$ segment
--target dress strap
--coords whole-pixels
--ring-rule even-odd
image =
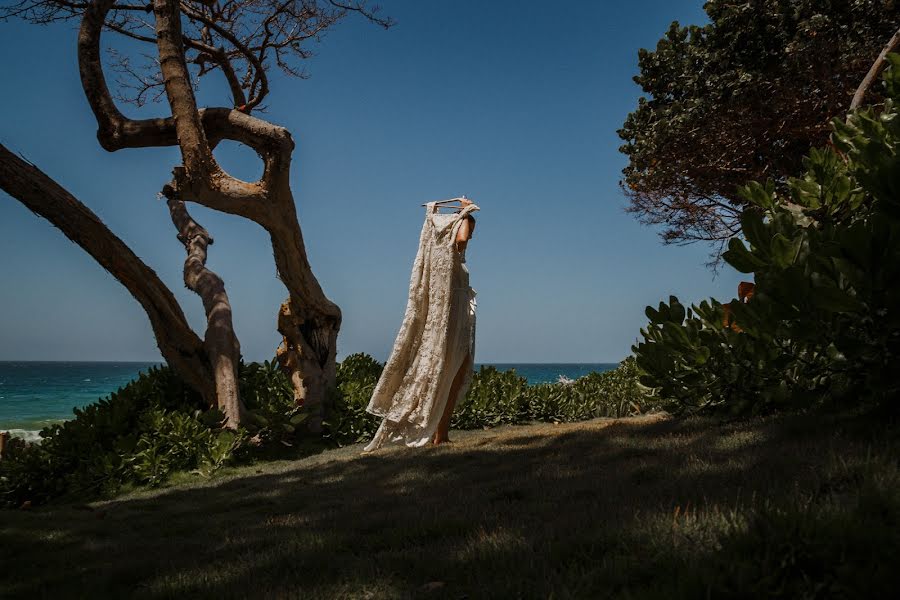
[[[473,203],[468,205],[461,209],[459,213],[456,214],[457,218],[461,219],[463,217],[468,215],[472,212],[478,211],[481,209]]]
[[[434,225],[433,217],[436,212],[435,206],[437,202],[429,202],[425,204],[426,209],[425,222]]]
[[[458,230],[461,226],[464,218],[474,211],[481,210],[476,204],[470,204],[461,209],[460,212],[456,213],[452,222],[451,230],[451,234],[448,238],[448,242],[450,246],[454,246]]]

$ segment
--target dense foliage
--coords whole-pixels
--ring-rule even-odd
[[[57,496],[68,496],[72,499],[113,493],[128,483],[158,485],[174,470],[194,469],[213,470],[226,461],[242,438],[241,434],[217,429],[221,415],[201,412],[201,399],[167,368],[153,368],[110,396],[75,412],[75,418],[62,424],[51,426],[41,431],[41,444],[12,444],[0,465],[0,504],[18,505],[26,501],[38,502]]]
[[[338,366],[336,372],[337,389],[333,391],[328,413],[324,423],[324,436],[338,445],[352,444],[370,439],[378,427],[378,422],[374,416],[365,411],[384,366],[367,354],[360,353],[347,356]]]
[[[474,375],[466,398],[455,408],[451,422],[452,429],[476,429],[508,424],[520,424],[533,421],[570,422],[599,417],[619,417],[643,413],[662,408],[662,402],[638,382],[638,371],[633,359],[627,359],[615,370],[603,373],[592,373],[573,382],[531,385],[513,370],[500,371],[490,366],[482,366]],[[347,357],[338,370],[338,390],[326,426],[326,435],[339,444],[355,443],[370,439],[380,422],[365,411],[383,366],[367,355],[358,354]]]
[[[697,240],[725,241],[738,233],[741,210],[748,204],[738,190],[749,181],[773,180],[779,194],[787,194],[787,178],[800,174],[807,149],[825,144],[829,133],[828,120],[846,113],[854,91],[900,22],[900,4],[892,0],[807,0],[754,2],[746,0],[738,2],[707,1],[704,8],[709,17],[708,25],[683,27],[674,22],[654,51],[639,51],[639,74],[635,79],[645,94],[619,131],[629,162],[624,171],[623,187],[630,200],[630,209],[642,222],[665,226],[662,236],[668,242],[680,243]]]
[[[108,397],[75,411],[74,419],[43,429],[40,445],[13,441],[0,465],[0,505],[18,506],[27,501],[40,502],[60,496],[75,500],[110,495],[130,485],[159,486],[175,472],[191,470],[207,475],[227,464],[265,454],[267,448],[290,446],[300,438],[299,424],[308,416],[294,404],[291,384],[272,361],[240,366],[240,390],[248,410],[247,426],[237,431],[222,428],[224,416],[219,410],[208,410],[199,396],[187,386],[167,367],[153,368]]]
[[[502,372],[484,365],[475,374],[469,391],[464,401],[454,411],[451,426],[457,429],[472,429],[508,424],[520,424],[533,421],[554,422],[573,422],[599,417],[622,417],[660,409],[659,400],[638,382],[638,372],[633,360],[629,357],[615,370],[601,373],[595,372],[573,381],[531,385],[513,370]]]
[[[786,193],[779,193],[774,184],[750,183],[742,193],[752,208],[742,213],[741,228],[747,243],[733,238],[723,258],[738,271],[755,274],[755,296],[747,303],[732,301],[728,306],[737,327],[724,327],[724,306],[713,300],[687,310],[674,297],[657,309],[647,308],[650,324],[642,333],[645,340],[634,348],[639,366],[646,372],[645,383],[660,388],[663,395],[677,399],[683,406],[702,407],[719,404],[736,411],[758,411],[788,405],[805,407],[829,401],[846,401],[895,408],[900,381],[895,372],[900,348],[900,174],[900,55],[889,55],[891,66],[885,75],[886,97],[883,110],[865,109],[833,122],[832,148],[813,150],[805,160],[805,174],[788,182]]]

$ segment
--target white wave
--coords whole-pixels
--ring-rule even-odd
[[[41,438],[39,434],[39,430],[9,429],[8,432],[11,436],[15,438],[19,438],[31,443],[36,442],[40,442],[42,438]]]

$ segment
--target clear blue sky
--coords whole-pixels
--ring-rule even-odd
[[[338,356],[360,351],[385,359],[404,313],[410,267],[416,250],[424,201],[467,194],[482,207],[468,259],[479,302],[477,356],[478,362],[612,362],[625,358],[645,321],[644,308],[673,293],[687,301],[733,297],[740,275],[726,268],[717,278],[704,266],[708,247],[662,247],[654,230],[640,226],[626,213],[618,182],[623,163],[616,131],[640,94],[633,81],[639,47],[653,47],[671,22],[703,23],[702,1],[570,2],[566,3],[382,0],[383,11],[398,21],[389,31],[350,18],[328,34],[308,64],[309,81],[274,76],[267,118],[289,128],[297,141],[292,180],[311,262],[326,292],[345,311]],[[96,142],[94,122],[78,83],[73,23],[42,27],[0,22],[1,143],[26,156],[87,204],[172,287],[194,326],[203,328],[200,299],[182,287],[181,272],[184,255],[164,206],[155,196],[179,157],[175,149],[144,149],[105,153]],[[50,225],[0,191],[0,360],[157,360],[159,356],[144,312],[120,285]],[[257,225],[194,206],[191,213],[216,237],[208,265],[226,279],[245,358],[255,360],[272,357],[276,344],[275,313],[286,292],[277,280],[267,238]],[[222,148],[219,160],[236,175],[250,178],[260,171],[254,154],[245,148]],[[221,104],[228,98],[220,80],[204,81],[204,97]],[[143,113],[162,113],[165,105],[155,105]]]

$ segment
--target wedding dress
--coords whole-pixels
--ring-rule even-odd
[[[465,253],[456,250],[456,236],[462,221],[479,207],[472,204],[453,214],[436,214],[435,203],[429,203],[412,272],[405,316],[390,355],[367,408],[368,412],[383,418],[381,425],[365,450],[370,451],[389,443],[417,447],[428,443],[435,432],[447,404],[451,385],[460,368],[464,367],[464,377],[455,401],[460,402],[468,391],[473,369],[475,330],[475,293],[469,284],[469,274],[465,264]]]

